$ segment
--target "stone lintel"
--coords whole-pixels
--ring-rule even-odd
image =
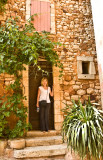
[[[77,56],[77,61],[93,61],[93,57],[87,56]]]
[[[90,74],[78,74],[78,79],[95,79],[95,75],[93,74],[94,75]]]

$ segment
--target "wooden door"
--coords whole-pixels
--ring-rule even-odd
[[[48,61],[40,61],[39,64],[43,70],[49,71],[48,72],[48,76],[46,73],[42,73],[42,72],[43,71],[39,70],[31,65],[29,68],[29,122],[30,122],[32,126],[32,130],[40,130],[40,125],[39,114],[36,110],[36,106],[37,98],[38,88],[41,84],[40,85],[41,81],[41,80],[43,77],[47,77],[48,79],[49,85],[52,89],[53,82],[52,71],[52,66],[48,63],[46,62]],[[53,99],[51,96],[51,105],[49,119],[49,129],[52,130],[54,129],[54,112]]]

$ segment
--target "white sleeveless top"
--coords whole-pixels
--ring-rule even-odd
[[[45,89],[41,86],[39,87],[40,91],[40,94],[39,101],[46,100],[48,104],[49,102],[50,104],[50,99],[49,96],[50,92],[50,88],[49,86],[47,90]]]

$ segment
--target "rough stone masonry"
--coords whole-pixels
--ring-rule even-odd
[[[83,104],[88,98],[90,96],[92,102],[96,102],[100,104],[101,103],[100,86],[98,72],[97,59],[94,34],[92,14],[90,0],[50,0],[52,6],[54,5],[54,12],[52,9],[51,18],[54,13],[56,18],[54,18],[55,24],[54,28],[55,32],[52,35],[57,41],[63,44],[62,46],[56,48],[57,51],[64,68],[63,72],[63,76],[61,80],[58,79],[59,71],[58,73],[58,68],[53,68],[53,73],[54,93],[54,121],[56,130],[60,130],[62,124],[63,118],[63,114],[60,110],[65,106],[64,103],[67,103],[68,105],[72,105],[71,99],[78,101],[79,98]],[[0,14],[0,23],[2,24],[10,17],[14,17],[18,16],[20,20],[18,25],[22,28],[26,21],[26,15],[28,8],[30,11],[29,4],[30,0],[8,0],[8,4],[6,4],[6,10],[7,8],[6,14]],[[1,89],[0,96],[5,92],[3,86],[8,85],[13,82],[13,77],[3,73],[0,77],[1,82],[0,87],[0,91]],[[26,95],[29,96],[28,91],[28,87],[27,82],[28,79],[24,80],[24,84],[27,88],[26,91]],[[48,2],[49,0],[43,0]],[[28,69],[27,72],[28,75]]]

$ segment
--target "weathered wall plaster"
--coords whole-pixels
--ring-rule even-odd
[[[92,8],[93,19],[94,25],[95,37],[96,45],[97,55],[98,63],[99,75],[100,79],[101,93],[102,108],[103,110],[103,19],[102,21],[103,17],[103,0],[97,0],[99,1],[95,0],[91,0]]]

